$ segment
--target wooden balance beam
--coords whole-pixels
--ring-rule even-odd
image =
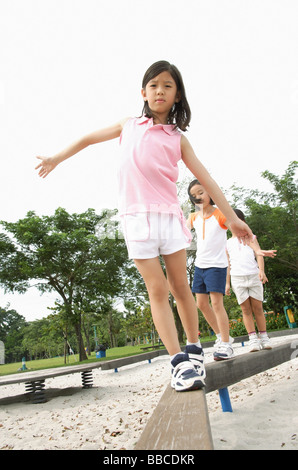
[[[242,354],[226,361],[215,362],[206,364],[206,393],[225,388],[242,380],[277,366],[290,360],[297,346],[296,342],[287,342],[274,347],[270,350],[262,350],[257,352]]]
[[[296,342],[287,342],[275,347],[271,350],[267,350],[239,355],[227,361],[215,362],[206,365],[206,388],[201,390],[186,392],[177,392],[168,386],[147,424],[134,450],[213,450],[213,445],[208,412],[205,394],[215,390],[222,390],[235,383],[288,361],[295,355]]]
[[[46,402],[45,380],[50,378],[77,373],[80,372],[82,377],[82,388],[88,388],[92,387],[93,381],[92,374],[92,370],[96,368],[100,368],[104,370],[114,369],[117,372],[119,367],[147,360],[150,364],[152,358],[162,355],[167,354],[166,350],[161,349],[128,357],[112,360],[81,364],[35,371],[20,372],[16,374],[8,375],[0,377],[0,385],[9,385],[19,383],[25,383],[25,388],[31,399],[32,403],[42,403]]]
[[[161,349],[157,350],[151,351],[144,353],[138,354],[133,356],[125,357],[101,362],[101,369],[103,370],[107,370],[114,369],[116,373],[117,372],[119,367],[136,363],[148,360],[150,363],[153,358],[164,355],[166,355],[169,353],[164,349]]]
[[[35,371],[20,372],[16,374],[8,375],[0,377],[0,385],[10,385],[20,383],[25,383],[25,388],[31,399],[32,403],[42,403],[46,402],[45,387],[45,380],[50,378],[77,373],[80,372],[82,377],[82,384],[83,388],[88,388],[92,386],[92,369],[101,367],[101,362],[95,362],[97,363],[83,364],[47,369]]]
[[[166,389],[161,399],[148,422],[134,450],[212,450],[213,446],[205,393],[203,389],[194,391],[184,392],[177,392],[169,385]]]

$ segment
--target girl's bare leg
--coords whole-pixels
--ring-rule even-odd
[[[183,249],[170,255],[163,255],[166,267],[167,277],[170,290],[176,301],[178,311],[187,339],[191,343],[196,343],[198,340],[198,330],[199,326],[198,321],[198,314],[194,298],[190,289],[188,282],[186,270],[186,250]]]
[[[134,259],[136,266],[144,280],[149,296],[152,316],[154,323],[159,335],[170,356],[180,352],[181,350],[178,339],[177,331],[172,311],[169,304],[169,286],[162,269],[158,258],[154,258],[150,259]]]
[[[212,307],[216,317],[218,326],[221,336],[221,340],[228,343],[229,341],[229,319],[223,303],[223,294],[218,292],[210,292],[210,295]]]
[[[248,333],[255,331],[255,327],[251,302],[251,298],[249,297],[248,299],[241,304],[240,305],[243,315],[243,321],[246,329]]]
[[[216,316],[209,302],[209,294],[198,294],[197,292],[196,296],[197,306],[200,310],[204,316],[204,317],[208,323],[215,333],[216,334],[220,333],[220,329],[219,329]]]
[[[251,306],[257,325],[259,333],[261,331],[266,331],[266,321],[263,309],[263,305],[262,301],[260,301],[251,297],[250,298]]]

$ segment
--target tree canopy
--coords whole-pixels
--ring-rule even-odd
[[[88,297],[88,302],[104,300],[107,296],[111,298],[117,296],[124,288],[125,281],[122,274],[122,270],[128,261],[124,241],[116,235],[111,238],[108,222],[116,211],[103,211],[100,215],[96,215],[94,210],[90,209],[82,214],[68,214],[63,208],[58,208],[53,216],[38,216],[33,212],[29,212],[25,218],[15,222],[1,222],[6,233],[2,235],[1,242],[2,246],[0,257],[1,264],[0,273],[0,282],[6,290],[23,292],[28,289],[33,281],[40,292],[56,291],[62,304],[65,317],[75,327],[78,341],[80,345],[80,358],[86,357],[81,336],[81,306],[84,300]]]
[[[264,249],[277,249],[277,255],[275,259],[265,259],[266,273],[269,281],[265,286],[265,301],[271,310],[283,312],[283,306],[291,305],[297,308],[297,237],[298,233],[297,220],[297,202],[298,188],[295,173],[298,165],[298,161],[292,161],[283,175],[279,177],[268,171],[262,173],[263,177],[272,183],[274,191],[268,194],[263,192],[233,187],[232,189],[233,207],[241,209],[245,214],[247,222],[258,239],[260,246]]]

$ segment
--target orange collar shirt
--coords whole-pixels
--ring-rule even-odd
[[[200,216],[199,212],[195,212],[191,214],[191,228],[195,229],[197,240],[197,250],[195,264],[199,268],[203,269],[212,267],[225,268],[228,266],[228,261],[226,252],[227,236],[227,227],[225,226],[226,218],[217,207],[209,217],[204,218]]]

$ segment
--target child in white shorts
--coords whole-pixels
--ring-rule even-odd
[[[131,259],[147,259],[154,258],[160,255],[168,255],[179,251],[188,247],[190,243],[182,223],[176,215],[167,213],[148,212],[143,213],[129,214],[121,217],[122,221],[122,226],[130,260]]]
[[[250,297],[252,297],[257,300],[263,302],[263,285],[261,281],[258,273],[254,274],[240,276],[236,275],[232,276],[232,287],[237,299],[237,301],[240,305],[244,302]]]
[[[240,244],[237,238],[233,235],[227,242],[227,251],[229,262],[226,284],[226,295],[230,295],[230,282],[232,283],[232,287],[242,311],[244,324],[249,336],[249,347],[251,352],[258,351],[261,349],[271,349],[270,340],[266,331],[266,321],[263,309],[263,284],[268,282],[264,269],[264,256],[274,257],[276,250],[261,250],[256,238],[246,246]],[[235,212],[240,219],[244,221],[244,215],[241,210],[235,209]],[[259,334],[259,338],[256,333],[253,314],[254,314]]]

